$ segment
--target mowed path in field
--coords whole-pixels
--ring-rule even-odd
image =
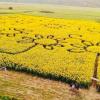
[[[34,77],[30,75],[27,75],[23,73],[21,73],[10,71],[0,71],[0,95],[9,95],[9,96],[17,98],[19,100],[100,100],[100,95],[98,94],[93,90],[79,90],[79,93],[78,94],[74,94],[74,93],[70,91],[70,87],[66,84],[59,82],[54,81],[46,79],[39,78],[34,76]]]

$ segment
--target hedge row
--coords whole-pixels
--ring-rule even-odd
[[[26,67],[22,65],[20,65],[16,63],[9,61],[5,61],[7,62],[3,62],[1,65],[1,67],[5,67],[9,70],[12,70],[20,72],[24,72],[32,75],[41,77],[46,78],[52,80],[54,80],[64,82],[69,84],[76,83],[78,84],[80,88],[89,88],[91,84],[92,83],[86,82],[87,83],[83,82],[78,83],[74,80],[71,80],[70,78],[62,76],[58,75],[60,76],[53,74],[49,73],[41,72],[37,70],[35,70],[26,66]]]

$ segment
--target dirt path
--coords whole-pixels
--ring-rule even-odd
[[[40,78],[36,77],[35,77],[21,73],[11,71],[3,72],[5,71],[0,71],[0,95],[7,95],[15,97],[21,100],[100,100],[100,94],[97,94],[94,89],[88,90],[79,90],[79,94],[76,94],[70,91],[70,87],[66,84],[59,82],[54,81]]]

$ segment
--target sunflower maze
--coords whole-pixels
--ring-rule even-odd
[[[24,71],[30,73],[39,75],[47,78],[54,79],[69,83],[75,82],[79,83],[81,87],[89,87],[91,83],[91,77],[93,76],[96,56],[98,54],[100,57],[100,23],[93,21],[87,20],[89,21],[79,20],[70,20],[53,18],[43,17],[36,17],[28,15],[23,15],[16,14],[12,15],[0,16],[0,60],[1,66],[7,66],[9,70],[10,69],[13,69],[19,71]],[[100,77],[100,61],[98,58],[97,78],[99,79]]]

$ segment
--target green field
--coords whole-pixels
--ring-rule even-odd
[[[26,4],[22,5],[21,4],[19,5],[15,4],[11,5],[10,4],[2,5],[1,3],[0,14],[8,14],[17,13],[28,14],[36,16],[45,16],[59,18],[74,19],[86,19],[95,20],[99,21],[100,19],[100,8],[91,8],[85,7],[87,8],[81,7],[73,7],[69,6],[53,5],[43,4],[39,4],[25,5]],[[10,6],[13,7],[13,10],[10,10],[8,9]],[[41,12],[43,11],[48,11],[46,12]]]

